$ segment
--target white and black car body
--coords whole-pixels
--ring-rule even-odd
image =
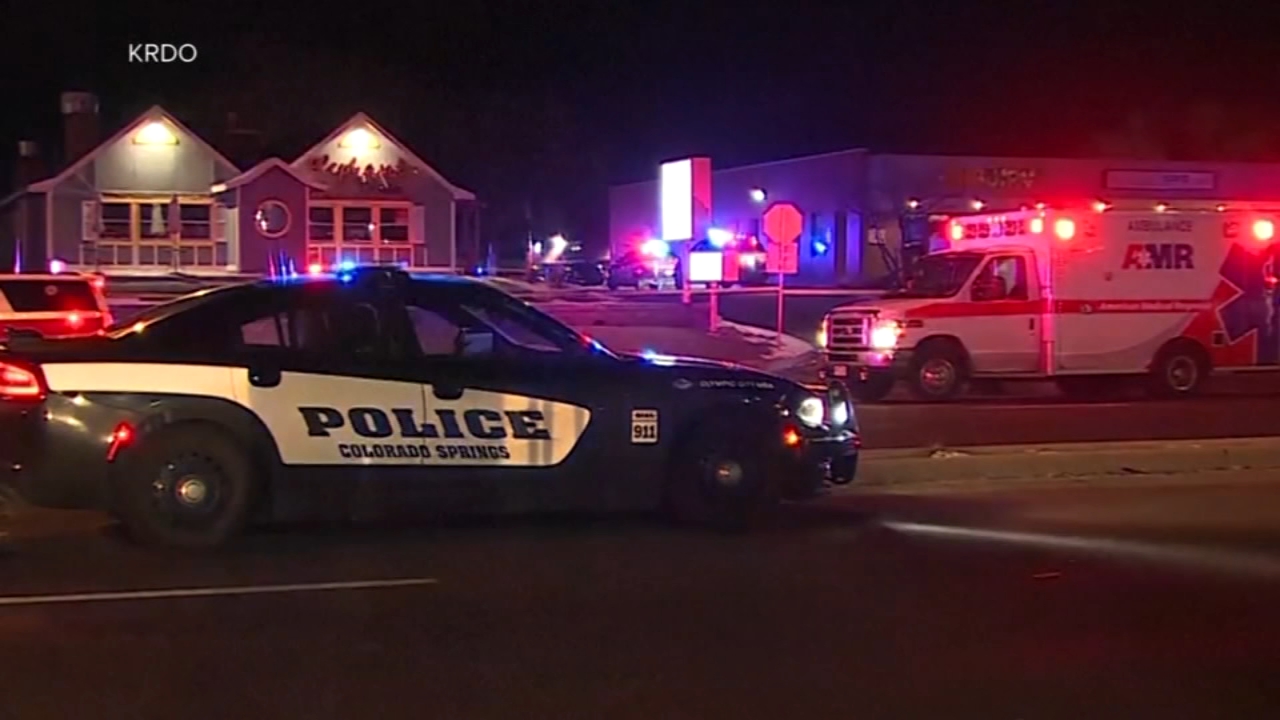
[[[106,510],[143,540],[185,546],[219,545],[249,524],[310,519],[348,519],[412,513],[503,513],[630,510],[670,506],[689,519],[739,522],[773,501],[818,496],[825,483],[853,480],[859,444],[857,422],[842,384],[818,393],[777,377],[718,362],[617,355],[532,307],[484,283],[453,277],[421,277],[380,268],[334,277],[253,283],[203,292],[151,309],[131,324],[89,339],[53,340],[11,335],[0,357],[0,386],[10,480],[28,502],[42,507]],[[446,353],[428,352],[416,316],[425,307],[457,326]],[[242,328],[263,321],[275,327],[275,342],[250,342]]]

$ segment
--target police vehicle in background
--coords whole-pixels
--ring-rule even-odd
[[[23,332],[10,336],[0,357],[4,452],[20,495],[36,506],[106,510],[140,541],[190,548],[222,545],[251,523],[305,519],[363,519],[407,512],[488,513],[665,508],[681,521],[725,528],[749,527],[782,501],[814,497],[827,482],[848,482],[856,472],[858,425],[842,384],[817,393],[776,377],[715,362],[616,354],[537,309],[487,284],[460,277],[419,277],[382,267],[325,276],[251,283],[204,290],[149,310],[91,339],[47,339]]]

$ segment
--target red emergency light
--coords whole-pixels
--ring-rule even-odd
[[[1029,229],[1032,234],[1042,234],[1044,231],[1044,217],[1034,217],[1029,222]]]
[[[1060,240],[1067,241],[1073,238],[1076,233],[1076,223],[1071,218],[1058,218],[1054,224],[1054,233]]]
[[[1264,242],[1272,240],[1275,235],[1275,227],[1273,221],[1266,219],[1259,219],[1254,222],[1252,227],[1255,238]]]
[[[952,221],[950,224],[950,231],[949,231],[951,240],[956,241],[964,240],[964,228],[958,221]]]

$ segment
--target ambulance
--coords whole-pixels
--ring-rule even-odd
[[[949,248],[923,256],[912,271],[904,288],[872,302],[841,305],[825,315],[818,342],[824,346],[823,378],[846,380],[862,400],[882,400],[900,380],[918,397],[938,401],[958,397],[972,381],[1052,380],[1069,396],[1140,382],[1156,396],[1189,396],[1200,390],[1209,373],[1280,368],[1280,305],[1277,301],[1275,260],[1280,206],[1221,205],[1176,207],[1164,204],[1126,209],[1098,202],[1087,207],[1043,208],[955,217],[945,226]]]

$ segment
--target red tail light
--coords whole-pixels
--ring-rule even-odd
[[[114,462],[119,452],[130,445],[134,438],[134,431],[131,425],[127,423],[120,423],[115,429],[111,436],[106,458],[107,462]]]
[[[83,316],[77,312],[72,312],[67,315],[66,320],[68,326],[74,329],[80,328],[84,322]]]
[[[47,386],[43,374],[37,365],[10,360],[0,361],[0,400],[7,401],[29,401],[36,402],[43,401],[47,395]]]

